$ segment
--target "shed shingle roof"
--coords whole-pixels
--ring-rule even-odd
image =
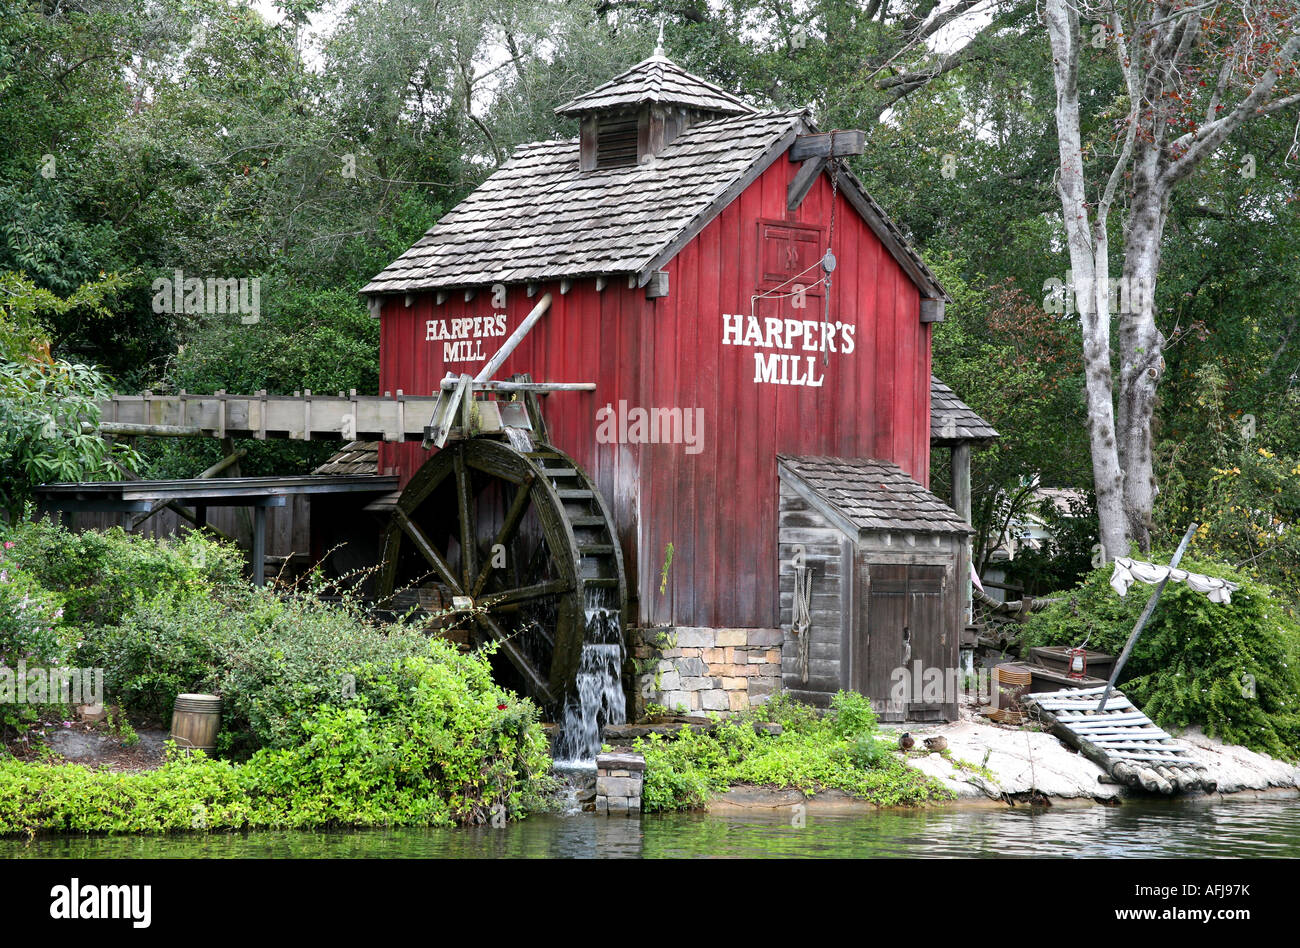
[[[965,442],[980,442],[1000,438],[999,433],[956,395],[952,389],[933,375],[931,381],[931,443],[941,445]]]
[[[374,475],[378,473],[378,442],[353,441],[344,446],[324,463],[314,469],[311,473],[320,475],[337,474],[367,474]]]
[[[898,531],[925,533],[965,534],[974,532],[950,507],[911,478],[892,462],[876,459],[777,455],[780,467],[798,478],[844,518],[861,530]]]
[[[644,103],[673,105],[731,115],[748,114],[757,111],[722,88],[689,73],[665,57],[656,54],[590,91],[555,109],[558,115],[576,115],[597,111],[610,111],[635,108]]]

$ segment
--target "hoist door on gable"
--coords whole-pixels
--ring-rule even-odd
[[[758,271],[760,276],[759,291],[766,292],[779,289],[780,294],[792,293],[795,283],[806,287],[806,295],[820,297],[822,293],[820,261],[825,252],[823,228],[803,225],[792,225],[784,222],[760,221],[758,245],[759,250]]]

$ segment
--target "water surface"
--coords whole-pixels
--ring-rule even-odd
[[[62,837],[0,841],[0,858],[44,857],[103,858],[401,858],[566,857],[570,858],[849,857],[1300,857],[1300,800],[1219,801],[1207,800],[1126,803],[1120,807],[962,808],[882,811],[864,814],[807,812],[805,826],[793,827],[790,812],[647,815],[643,818],[598,817],[593,814],[540,815],[501,829],[415,829],[317,832],[287,831],[159,837]]]

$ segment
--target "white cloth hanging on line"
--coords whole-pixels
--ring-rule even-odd
[[[1125,596],[1129,587],[1135,580],[1154,585],[1167,578],[1175,582],[1182,582],[1195,591],[1207,595],[1212,602],[1230,605],[1232,592],[1239,588],[1239,584],[1221,579],[1167,566],[1120,557],[1115,559],[1110,584],[1121,597]]]

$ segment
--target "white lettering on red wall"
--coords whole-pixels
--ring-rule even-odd
[[[431,319],[426,322],[426,342],[443,342],[443,362],[484,362],[488,354],[483,345],[484,340],[507,335],[506,313],[492,314],[494,315],[443,319]]]
[[[754,383],[820,387],[825,379],[818,363],[823,349],[835,354],[851,354],[855,347],[855,326],[835,321],[807,320],[735,314],[723,314],[722,344],[754,348]]]

